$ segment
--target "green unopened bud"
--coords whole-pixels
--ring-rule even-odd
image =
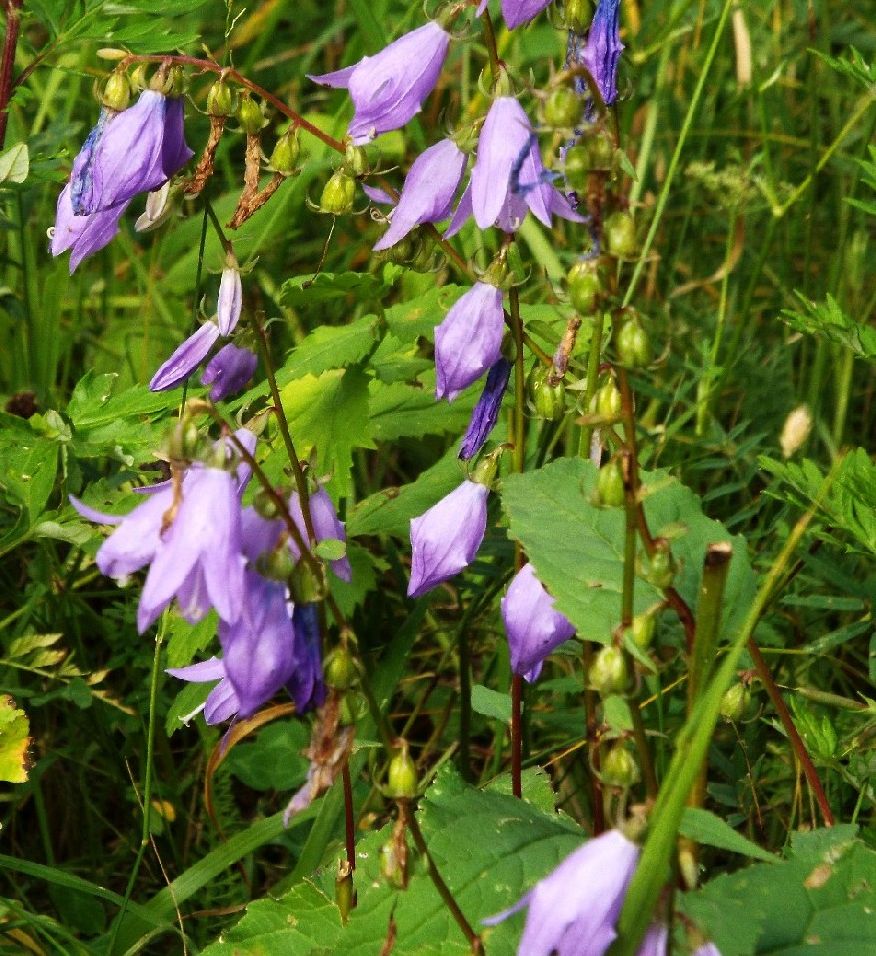
[[[357,672],[354,658],[346,647],[341,646],[334,649],[327,657],[324,663],[325,684],[338,690],[348,690],[356,680]]]
[[[240,100],[237,112],[237,116],[241,127],[247,134],[252,135],[258,134],[265,125],[265,118],[259,105],[251,97],[247,96]]]
[[[345,859],[338,862],[338,873],[335,883],[335,901],[340,913],[342,922],[346,923],[350,913],[356,904],[356,896],[351,865],[349,861]]]
[[[553,385],[550,380],[552,370],[539,365],[533,369],[528,378],[528,389],[532,408],[538,417],[551,421],[559,421],[565,412],[565,383],[561,380]]]
[[[551,91],[545,104],[544,111],[545,120],[548,125],[565,129],[573,128],[577,124],[581,117],[583,109],[583,99],[568,87],[559,87]]]
[[[300,149],[298,127],[289,129],[277,142],[269,160],[270,169],[285,175],[289,175],[295,172],[300,154]]]
[[[129,103],[131,94],[131,87],[127,75],[123,72],[115,71],[108,77],[104,87],[101,99],[102,104],[108,109],[120,112],[126,109]]]
[[[233,116],[237,109],[237,96],[235,90],[222,79],[218,79],[211,87],[207,96],[207,114],[215,116]]]
[[[611,460],[600,467],[597,477],[596,497],[598,504],[607,507],[621,507],[624,503],[624,486],[620,463],[616,460]]]
[[[395,799],[411,799],[417,796],[418,782],[418,777],[415,764],[410,755],[407,741],[402,740],[400,744],[400,750],[392,759],[389,766],[386,792],[388,797]]]
[[[354,725],[368,712],[368,704],[367,700],[363,694],[354,690],[349,690],[342,695],[339,715],[341,723],[345,725]]]
[[[651,360],[650,342],[641,320],[637,314],[633,313],[628,315],[623,321],[617,335],[616,342],[617,353],[622,364],[631,368],[643,367],[648,365]]]
[[[275,500],[262,488],[256,494],[253,500],[253,505],[258,515],[263,518],[269,520],[274,520],[280,517],[280,510]]]
[[[591,23],[593,15],[593,8],[591,0],[565,0],[563,7],[563,13],[565,24],[568,29],[581,33],[586,32]]]
[[[628,677],[625,661],[621,649],[612,645],[608,645],[601,648],[592,661],[588,675],[589,685],[604,698],[624,690]]]
[[[324,593],[324,582],[318,577],[316,572],[307,560],[301,560],[296,564],[290,579],[290,588],[295,604],[315,603],[323,599]]]
[[[662,590],[671,586],[676,571],[676,567],[668,543],[665,539],[659,538],[655,542],[655,552],[643,561],[642,576],[650,583]]]
[[[586,140],[586,146],[589,169],[593,171],[607,171],[611,169],[614,159],[615,151],[613,143],[607,134],[601,131],[596,131]]]
[[[482,456],[471,473],[470,480],[481,484],[491,490],[498,470],[498,461],[505,449],[505,446],[500,446],[488,454]]]
[[[166,440],[165,447],[169,460],[178,462],[191,461],[197,457],[200,443],[200,436],[197,426],[189,416],[183,415],[174,425]]]
[[[169,72],[169,84],[168,95],[177,97],[181,96],[186,92],[187,86],[187,77],[184,69],[180,66],[173,66]]]
[[[625,788],[629,788],[639,781],[640,777],[639,769],[634,757],[622,742],[616,742],[607,752],[603,758],[600,770],[601,781],[610,786]]]
[[[742,719],[748,708],[751,698],[750,689],[740,682],[731,686],[723,695],[720,703],[719,714],[728,721],[736,722]]]
[[[638,245],[635,224],[631,215],[624,211],[616,211],[607,217],[603,224],[603,237],[605,249],[610,255],[623,260],[634,259],[638,252]]]
[[[574,146],[568,148],[565,153],[564,164],[564,173],[567,186],[579,192],[586,190],[590,169],[590,163],[587,149],[583,146]]]
[[[345,165],[349,173],[355,177],[362,177],[366,175],[370,172],[371,166],[365,148],[348,143],[345,152]]]
[[[632,638],[636,645],[643,650],[646,650],[652,643],[655,631],[656,623],[656,615],[647,613],[634,616],[632,627]]]
[[[591,410],[606,419],[615,419],[620,416],[622,408],[622,395],[612,379],[599,388],[593,400]]]
[[[148,63],[144,62],[137,65],[130,74],[130,83],[133,90],[145,90],[149,85],[148,75],[149,67]]]
[[[285,582],[289,580],[296,568],[296,563],[285,541],[271,551],[263,553],[259,558],[257,562],[258,571],[265,577],[275,581]]]
[[[407,884],[407,849],[404,843],[400,847],[398,839],[394,835],[380,848],[380,871],[387,883],[398,889],[404,889]],[[403,833],[401,840],[404,841]]]
[[[413,254],[406,262],[412,270],[420,272],[426,272],[431,271],[434,267],[434,263],[435,243],[432,237],[418,230],[417,235],[417,240]]]
[[[579,261],[573,264],[566,276],[566,283],[571,304],[581,315],[589,315],[596,309],[602,289],[597,259]]]
[[[320,202],[320,207],[323,212],[338,215],[349,213],[353,207],[355,196],[355,179],[342,170],[337,170],[324,186]]]

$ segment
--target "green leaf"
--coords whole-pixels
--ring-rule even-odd
[[[346,552],[346,543],[338,539],[323,539],[316,544],[315,553],[324,560],[331,561],[339,560],[345,556]]]
[[[26,781],[30,764],[28,753],[30,742],[28,719],[24,711],[17,708],[13,699],[6,694],[0,697],[0,781],[12,783],[22,783]]]
[[[23,143],[18,143],[5,150],[0,156],[0,184],[7,182],[22,183],[27,178],[29,171],[29,154],[27,145]]]
[[[360,362],[367,357],[377,339],[379,320],[372,314],[343,326],[320,326],[308,335],[290,354],[287,360],[277,373],[277,380],[281,386],[304,375],[318,375],[330,369],[343,368]]]
[[[481,386],[473,387],[452,403],[440,402],[435,399],[434,386],[435,376],[432,370],[425,375],[422,385],[414,386],[399,382],[388,385],[373,379],[369,385],[371,421],[374,438],[386,441],[393,441],[404,436],[417,437],[434,434],[461,433],[465,430],[475,401]]]
[[[817,303],[809,300],[800,293],[796,292],[804,311],[785,309],[781,312],[782,319],[795,330],[820,337],[848,348],[861,357],[869,359],[876,359],[876,327],[860,323],[845,313],[835,299],[829,293],[824,303]]]
[[[235,746],[228,754],[226,764],[231,773],[248,786],[257,790],[291,791],[302,785],[310,762],[300,754],[310,743],[310,733],[308,725],[302,722],[285,720],[275,722],[260,729],[257,736]]]
[[[684,812],[679,832],[684,836],[701,844],[737,853],[766,862],[775,862],[777,858],[772,854],[740,834],[729,825],[726,821],[707,810],[701,808],[687,807]]]
[[[193,662],[201,651],[206,648],[217,634],[218,618],[215,612],[211,610],[203,619],[194,624],[188,622],[180,615],[169,615],[169,635],[167,647],[167,666],[174,668],[184,667]]]
[[[591,462],[575,458],[556,460],[538,471],[507,476],[502,487],[502,502],[510,521],[510,536],[522,542],[541,580],[556,599],[557,607],[575,624],[580,637],[605,643],[620,620],[623,568],[624,509],[599,507],[592,503],[597,471]],[[673,584],[691,607],[695,607],[702,573],[702,562],[708,543],[732,541],[734,552],[726,588],[724,630],[732,632],[744,616],[753,594],[754,582],[743,539],[732,537],[719,523],[705,517],[695,494],[664,472],[641,472],[646,497],[643,505],[652,533],[673,529],[672,552],[680,567]],[[662,600],[662,592],[640,577],[635,578],[635,613],[641,613]]]
[[[285,281],[280,289],[280,300],[284,305],[294,308],[343,299],[349,297],[358,303],[376,297],[382,287],[380,280],[371,273],[346,272],[337,274],[327,273],[320,273],[315,276],[307,275],[296,276]]]
[[[373,448],[368,415],[368,379],[360,367],[353,366],[345,370],[330,370],[317,377],[309,375],[291,382],[281,390],[281,398],[299,456],[304,457],[315,448],[319,472],[332,475],[328,488],[334,491],[336,497],[348,497],[352,490],[351,480],[352,452],[354,448]]]
[[[464,286],[444,285],[446,286],[433,286],[425,294],[395,305],[386,310],[385,317],[389,331],[403,343],[410,343],[421,337],[432,340],[435,326],[441,323],[452,305],[468,288]]]
[[[509,723],[511,719],[512,709],[511,699],[509,695],[488,688],[480,684],[474,684],[471,689],[471,707],[477,713],[498,720],[504,723]]]
[[[550,776],[542,767],[530,767],[522,770],[521,777],[521,797],[546,813],[551,813],[555,810],[556,798]],[[506,772],[501,774],[487,785],[486,790],[512,795],[513,791],[513,784],[510,772]]]

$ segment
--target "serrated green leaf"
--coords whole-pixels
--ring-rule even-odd
[[[0,156],[0,184],[7,182],[22,183],[27,178],[29,171],[29,154],[27,145],[23,143],[18,143],[5,150]]]
[[[435,326],[442,322],[450,308],[461,295],[468,290],[463,286],[446,285],[439,287],[433,287],[425,294],[395,305],[386,310],[385,314],[388,330],[403,343],[410,343],[421,337],[432,340]]]
[[[605,643],[620,621],[623,566],[624,509],[598,507],[592,502],[597,472],[592,463],[578,459],[558,459],[538,471],[507,476],[501,491],[503,506],[510,519],[510,535],[521,541],[541,580],[556,599],[557,607],[576,625],[580,637]],[[680,567],[673,584],[690,606],[695,607],[702,573],[702,562],[708,543],[731,540],[734,552],[726,587],[724,629],[732,633],[746,612],[754,592],[754,580],[743,541],[730,535],[720,524],[703,516],[697,496],[665,472],[641,473],[645,494],[644,509],[653,534],[676,524],[685,532],[672,543],[672,552]],[[661,591],[638,576],[635,583],[635,613],[642,613],[661,600]]]
[[[307,305],[343,299],[349,297],[359,303],[375,297],[382,287],[382,283],[374,274],[368,273],[347,272],[338,274],[320,273],[315,276],[309,275],[296,276],[286,280],[280,289],[280,301],[286,306],[296,308]]]
[[[871,325],[864,325],[846,314],[835,299],[829,293],[824,303],[811,301],[798,292],[796,292],[804,311],[782,309],[781,318],[795,330],[808,334],[812,334],[842,345],[861,357],[869,359],[876,358],[876,329]]]
[[[17,708],[14,700],[9,695],[2,695],[0,699],[0,781],[11,783],[22,783],[26,781],[30,764],[28,757],[28,748],[30,744],[29,729],[29,721],[24,711]]]
[[[437,401],[434,392],[434,371],[423,376],[424,381],[417,387],[399,382],[388,385],[373,379],[369,385],[371,422],[375,439],[392,441],[402,437],[418,437],[432,434],[461,433],[465,430],[475,401],[480,390],[480,386],[470,388],[452,403]]]
[[[700,844],[726,850],[766,862],[776,862],[777,857],[762,848],[733,829],[726,821],[705,809],[701,808],[687,807],[684,812],[679,830],[680,834]]]
[[[342,326],[320,326],[308,335],[290,354],[286,362],[277,372],[277,380],[281,386],[305,375],[318,375],[327,370],[341,368],[360,362],[367,357],[377,339],[379,320],[374,316],[367,316]]]
[[[510,723],[512,707],[510,695],[487,688],[480,684],[474,684],[471,689],[471,707],[477,713],[505,723]]]
[[[210,643],[217,634],[218,617],[212,609],[203,619],[193,624],[188,622],[180,615],[169,615],[167,654],[167,667],[178,668],[191,664]]]

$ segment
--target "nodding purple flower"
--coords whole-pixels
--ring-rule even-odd
[[[153,376],[149,384],[150,391],[162,391],[176,387],[186,380],[203,361],[219,337],[220,331],[215,322],[209,321],[199,327],[196,332],[187,338],[160,367]]]
[[[231,683],[227,677],[224,663],[221,658],[215,657],[182,668],[167,668],[165,672],[179,679],[194,683],[218,682],[208,695],[204,704],[193,712],[182,718],[183,724],[187,722],[203,709],[206,723],[210,725],[218,724],[230,719],[240,711],[241,704]]]
[[[611,106],[617,98],[617,68],[619,59],[624,47],[619,35],[619,14],[620,0],[599,0],[588,34],[586,43],[580,53],[580,62],[587,68],[598,88],[605,106]]]
[[[367,56],[355,64],[335,72],[308,77],[315,82],[328,87],[349,89],[355,110],[348,132],[356,146],[368,143],[377,135],[403,126],[420,111],[422,102],[432,91],[438,79],[449,48],[450,35],[433,20],[423,26],[402,36],[373,56]]]
[[[550,4],[551,0],[502,0],[501,7],[504,19],[509,29],[513,29],[520,25],[529,21],[535,17]]]
[[[317,491],[310,495],[309,502],[312,523],[317,542],[331,539],[346,542],[346,533],[344,523],[339,520],[330,495],[320,486]],[[298,493],[294,492],[291,496],[289,502],[290,515],[306,541],[307,533]],[[342,580],[349,583],[352,579],[352,569],[348,558],[346,556],[331,562],[332,571]],[[290,536],[289,548],[296,561],[300,558],[299,549]]]
[[[220,622],[219,637],[223,652],[223,662],[226,675],[232,686],[239,704],[238,713],[241,717],[249,716],[269,700],[292,679],[301,663],[296,653],[297,641],[285,584],[268,580],[249,568],[245,574],[244,598],[240,615],[233,623]]]
[[[512,672],[533,683],[539,675],[545,658],[557,647],[573,636],[575,628],[562,614],[554,610],[554,599],[550,596],[536,576],[532,563],[527,563],[515,576],[501,602],[501,610],[509,645]]]
[[[526,922],[518,949],[518,956],[549,956],[553,953],[585,953],[589,956],[602,956],[617,936],[615,929],[626,891],[635,869],[639,853],[638,847],[617,830],[610,830],[591,840],[568,856],[546,877],[540,881],[511,908],[482,922],[488,925],[495,925],[521,909],[528,907]]]
[[[235,622],[242,608],[244,562],[241,552],[241,513],[238,484],[233,473],[210,467],[190,467],[184,476],[178,498],[172,482],[163,483],[126,517],[103,515],[71,498],[71,503],[86,519],[119,525],[97,552],[95,561],[102,572],[109,577],[123,578],[150,564],[138,607],[138,630],[143,634],[175,597],[184,617],[193,624],[203,618],[212,605],[224,622]]]
[[[444,320],[435,330],[436,398],[452,400],[498,361],[504,332],[504,318],[501,289],[479,281],[455,303]]]
[[[253,376],[257,365],[257,356],[252,351],[228,343],[208,363],[201,377],[201,384],[213,386],[209,394],[211,401],[216,402],[243,389]]]
[[[418,597],[457,574],[472,562],[486,531],[488,487],[477,482],[467,480],[419,517],[411,519],[410,534],[412,549],[411,575],[407,592],[408,597]]]
[[[462,440],[458,458],[468,461],[480,451],[496,424],[501,405],[509,379],[512,365],[507,359],[501,357],[490,368],[483,391],[474,409],[466,432]]]
[[[390,227],[375,245],[373,250],[380,251],[389,248],[398,242],[419,224],[439,222],[450,215],[454,197],[465,169],[466,156],[451,139],[444,139],[424,151],[413,163],[404,183],[398,203],[392,215]]]
[[[241,274],[238,268],[227,267],[222,270],[218,297],[217,320],[219,330],[223,336],[229,336],[238,323],[242,310],[242,287]]]
[[[541,159],[537,138],[533,132],[527,115],[515,98],[506,96],[496,98],[489,111],[480,133],[475,164],[472,170],[469,186],[464,193],[445,235],[449,237],[457,233],[472,214],[481,230],[495,225],[507,233],[518,229],[529,209],[548,228],[552,222],[552,215],[578,222],[584,221],[583,217],[571,208],[567,199],[551,185]]]
[[[130,200],[139,193],[155,190],[174,175],[193,155],[184,140],[184,103],[180,97],[167,97],[155,90],[144,90],[134,105],[120,113],[111,115],[103,113],[74,162],[71,177],[71,204],[75,215],[83,216],[110,209]]]
[[[296,642],[295,646],[296,666],[286,685],[288,691],[295,703],[297,713],[301,714],[324,703],[326,695],[326,689],[323,679],[322,656],[322,644],[319,621],[319,609],[317,604],[311,603],[295,604],[293,615]]]
[[[108,245],[118,233],[121,219],[129,203],[122,203],[115,207],[85,216],[78,216],[74,214],[70,199],[71,187],[69,182],[60,193],[57,204],[55,225],[51,231],[50,248],[52,256],[57,256],[69,249],[71,253],[69,267],[71,275],[83,260]]]

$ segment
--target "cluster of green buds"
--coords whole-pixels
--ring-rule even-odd
[[[566,410],[566,387],[563,379],[555,380],[553,376],[553,369],[537,363],[530,372],[527,381],[528,403],[531,410],[538,417],[549,421],[556,422],[561,420]]]
[[[637,311],[631,308],[627,308],[621,313],[616,322],[615,344],[619,361],[623,365],[630,368],[639,368],[647,366],[651,361],[651,351],[649,338],[643,324],[641,317]]]
[[[563,171],[567,187],[578,192],[585,192],[588,187],[591,174],[596,173],[607,175],[615,164],[615,149],[613,141],[609,133],[598,125],[586,130],[583,140],[577,144],[566,149],[564,157]]]

